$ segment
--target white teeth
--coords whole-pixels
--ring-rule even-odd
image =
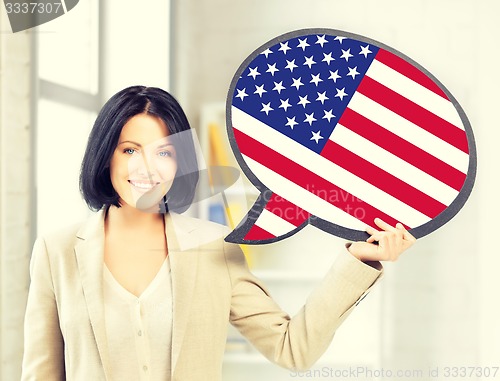
[[[150,183],[146,183],[132,182],[133,181],[129,182],[136,187],[138,188],[145,189],[152,189],[154,185]]]

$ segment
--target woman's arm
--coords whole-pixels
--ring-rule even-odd
[[[270,360],[284,367],[297,370],[309,369],[327,349],[336,330],[349,314],[360,299],[366,294],[382,273],[382,267],[376,258],[385,259],[387,254],[385,251],[378,251],[379,257],[372,253],[371,257],[361,257],[369,263],[364,263],[359,257],[346,251],[339,255],[331,268],[318,287],[311,293],[302,309],[291,319],[271,298],[265,287],[249,272],[243,255],[238,246],[226,244],[226,258],[231,276],[233,289],[230,322]],[[399,246],[398,237],[395,238],[389,233],[390,245],[383,246],[392,250]],[[374,251],[380,250],[370,246],[376,246],[371,238],[366,244]],[[397,258],[401,253],[391,252]],[[368,252],[366,246],[358,247]]]
[[[64,343],[60,328],[57,307],[53,287],[50,265],[44,240],[39,239],[35,243],[31,260],[30,269],[31,282],[30,286],[24,325],[24,354],[21,381],[39,380],[48,381],[60,381],[65,380],[64,349]]]

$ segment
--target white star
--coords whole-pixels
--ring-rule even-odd
[[[268,55],[273,53],[268,47],[266,50],[261,53],[261,54],[265,55],[266,59],[268,58]]]
[[[350,53],[350,49],[345,50],[341,49],[343,53],[342,54],[340,58],[344,58],[346,61],[347,63],[349,59],[350,58],[354,56]]]
[[[320,130],[316,132],[312,132],[312,138],[311,136],[310,140],[316,140],[314,141],[318,144],[320,142],[318,141],[324,138],[320,135]]]
[[[295,86],[298,91],[299,87],[303,85],[303,83],[301,81],[301,77],[297,78],[299,79],[292,78],[293,82],[291,86]]]
[[[335,97],[339,97],[341,100],[342,101],[343,101],[343,97],[347,96],[349,94],[345,93],[345,87],[341,89],[336,89],[337,91],[337,95],[336,93]]]
[[[326,95],[326,91],[325,91],[322,93],[317,92],[318,96],[318,99],[317,97],[316,101],[320,101],[323,105],[324,103],[324,101],[329,99]]]
[[[237,89],[238,94],[235,96],[238,97],[243,101],[245,99],[243,98],[249,95],[245,93],[246,89],[245,87],[243,90],[241,90]]]
[[[334,40],[339,41],[340,44],[342,44],[343,40],[347,37],[337,36],[336,36]]]
[[[265,112],[267,116],[269,112],[270,111],[274,110],[274,109],[270,107],[270,102],[266,104],[262,103],[261,102],[262,106],[262,109],[259,111],[264,112]]]
[[[255,85],[256,89],[254,93],[254,94],[258,94],[261,98],[263,94],[263,93],[268,92],[264,89],[264,85],[259,86]]]
[[[313,122],[317,120],[318,119],[314,118],[314,112],[310,114],[306,114],[308,113],[304,114],[306,115],[306,119],[303,121],[309,123],[310,127],[311,126]]]
[[[311,69],[311,66],[316,63],[313,59],[313,56],[309,56],[311,57],[305,57],[305,63],[302,65],[306,65],[310,68],[308,69]]]
[[[310,83],[314,83],[317,87],[318,85],[318,83],[323,81],[320,77],[320,76],[319,72],[317,75],[313,75],[311,74],[312,79],[311,79]]]
[[[280,94],[281,90],[284,90],[285,88],[282,84],[283,81],[278,82],[280,83],[274,82],[275,87],[272,89],[275,90]]]
[[[299,123],[295,121],[295,116],[292,118],[288,118],[287,116],[287,121],[288,121],[285,125],[285,126],[289,126],[293,131],[294,126],[298,124]]]
[[[303,52],[307,46],[311,46],[307,43],[307,38],[304,38],[302,41],[299,37],[299,44],[296,46],[302,48]]]
[[[289,98],[285,100],[281,100],[280,98],[281,106],[280,104],[279,108],[284,108],[285,113],[287,110],[287,108],[292,107],[289,103]]]
[[[331,52],[327,54],[325,53],[323,53],[324,57],[325,58],[321,61],[323,62],[327,62],[328,66],[329,65],[331,61],[335,60],[332,56],[332,52]]]
[[[286,69],[290,69],[291,72],[293,72],[293,69],[298,67],[299,66],[295,65],[295,59],[291,61],[286,60],[287,62]]]
[[[255,81],[257,75],[259,75],[261,74],[257,71],[258,67],[254,67],[256,68],[250,68],[250,73],[246,76],[252,76]]]
[[[305,109],[306,105],[306,104],[311,103],[308,99],[307,100],[308,95],[306,95],[303,97],[299,96],[299,100],[300,99],[298,103],[296,104],[299,104],[303,106]]]
[[[327,119],[329,123],[332,118],[335,118],[335,115],[333,115],[333,109],[331,109],[328,111],[324,110],[324,117],[323,115],[322,119]]]
[[[338,74],[338,70],[337,70],[334,72],[330,71],[330,77],[327,79],[332,79],[336,84],[336,80],[342,77],[339,75]]]
[[[361,73],[357,72],[357,66],[353,68],[348,67],[349,73],[348,72],[347,76],[352,76],[353,79],[355,79],[355,76],[360,74]]]
[[[365,57],[366,58],[369,53],[371,53],[373,52],[369,50],[369,45],[368,45],[364,47],[362,46],[361,45],[361,50],[359,54],[363,54]]]
[[[291,49],[288,45],[288,41],[284,42],[286,43],[280,43],[280,48],[278,50],[283,52],[286,56],[286,52]]]
[[[276,68],[276,63],[272,65],[268,64],[267,63],[268,67],[268,70],[267,68],[266,72],[270,72],[273,77],[274,75],[274,73],[280,70]]]
[[[323,49],[323,45],[328,42],[325,37],[325,35],[321,36],[317,36],[317,40],[315,44],[320,44]]]

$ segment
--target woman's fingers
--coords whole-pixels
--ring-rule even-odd
[[[379,218],[375,218],[374,223],[380,230],[368,225],[365,230],[370,235],[364,243],[360,242],[355,243],[349,249],[352,253],[356,253],[358,258],[365,260],[371,260],[394,261],[398,259],[399,255],[413,244],[416,240],[406,229],[403,224],[399,223],[393,226]]]
[[[404,226],[404,225],[398,222],[395,227],[392,226],[388,223],[379,218],[375,218],[374,223],[379,227],[386,232],[401,232],[404,239],[412,243],[416,242],[416,238],[412,235],[408,231]],[[371,235],[374,235],[377,230],[371,227],[370,227],[365,230]],[[371,242],[375,241],[372,238]]]
[[[365,241],[368,242],[373,242],[375,241],[374,237],[379,231],[374,228],[370,226],[367,226],[365,229],[365,231],[371,236]]]
[[[404,239],[412,243],[416,242],[416,238],[410,233],[408,231],[401,223],[399,223],[395,226],[403,232],[403,235]]]
[[[397,230],[396,228],[392,226],[388,223],[379,218],[375,218],[374,221],[375,224],[380,228],[385,231],[393,231]]]
[[[371,243],[377,241],[379,241],[383,235],[384,232],[376,231],[365,241]]]

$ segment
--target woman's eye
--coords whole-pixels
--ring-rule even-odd
[[[135,150],[131,148],[127,148],[129,149],[125,149],[123,152],[129,155],[133,155],[131,154],[135,153]]]
[[[158,153],[160,157],[171,157],[172,155],[173,154],[169,151],[161,151]]]

